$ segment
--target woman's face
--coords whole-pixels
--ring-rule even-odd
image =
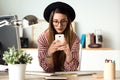
[[[67,16],[63,14],[59,13],[55,13],[53,17],[53,22],[52,20],[54,28],[58,34],[63,33],[64,30],[66,29],[68,21]]]

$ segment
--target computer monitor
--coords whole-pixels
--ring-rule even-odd
[[[16,49],[21,48],[20,41],[19,32],[19,28],[12,25],[6,25],[2,27],[0,27],[0,46],[1,44],[0,51],[0,64],[4,64],[4,62],[2,58],[3,56],[4,51],[8,50],[9,47],[13,47],[13,45]]]
[[[12,15],[0,15],[0,21],[6,20],[10,23],[11,23],[16,20],[16,16]]]

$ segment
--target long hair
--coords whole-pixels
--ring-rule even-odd
[[[50,46],[52,42],[55,38],[55,34],[57,33],[55,29],[54,30],[53,21],[53,17],[55,13],[61,13],[67,16],[68,21],[67,26],[63,33],[68,44],[69,44],[70,50],[71,48],[74,40],[74,36],[75,36],[72,28],[71,21],[70,16],[69,18],[69,13],[62,9],[57,9],[59,8],[55,9],[56,10],[52,11],[49,19],[49,32],[48,36],[49,46]],[[56,51],[53,56],[54,66],[55,71],[60,71],[64,70],[64,64],[66,56],[64,52],[62,51]]]

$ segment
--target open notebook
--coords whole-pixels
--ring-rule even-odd
[[[28,71],[27,70],[26,74],[31,75],[35,75],[46,76],[50,76],[63,75],[71,75],[82,76],[86,76],[95,74],[97,73],[92,72],[80,71],[76,71],[62,72],[57,72],[53,73],[39,72],[34,72],[30,71],[32,72]]]

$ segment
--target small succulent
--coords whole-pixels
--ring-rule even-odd
[[[8,47],[8,51],[5,51],[3,55],[3,60],[4,60],[6,64],[25,64],[30,63],[31,64],[33,58],[31,57],[33,56],[29,56],[31,55],[25,52],[25,51],[20,49],[16,49],[13,47],[9,48]]]

